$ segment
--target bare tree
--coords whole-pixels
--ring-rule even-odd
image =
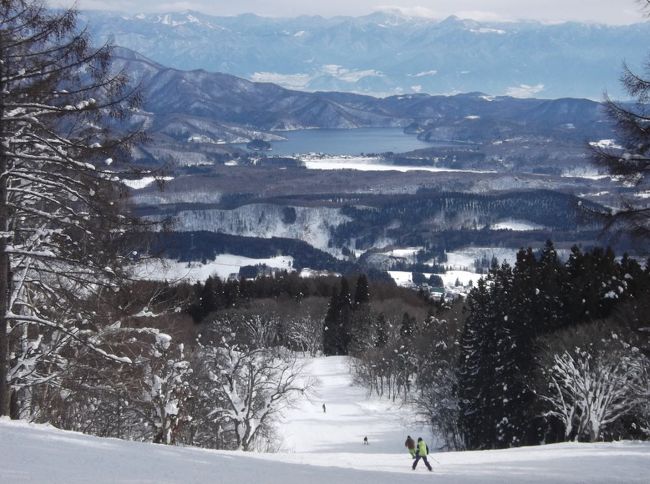
[[[565,426],[565,437],[586,438],[592,442],[598,440],[606,427],[632,411],[639,403],[638,395],[642,377],[641,357],[632,354],[613,351],[603,351],[593,354],[584,350],[577,349],[572,352],[567,351],[553,356],[553,366],[547,371],[548,379],[548,390],[541,398],[551,406],[546,416],[556,417]]]
[[[297,398],[304,397],[314,383],[302,375],[302,367],[296,355],[282,347],[272,348],[250,348],[229,342],[225,337],[213,345],[204,345],[201,359],[209,372],[210,385],[213,389],[214,404],[205,418],[218,421],[222,430],[232,435],[232,447],[246,451],[254,449],[261,436],[268,436],[277,416]]]

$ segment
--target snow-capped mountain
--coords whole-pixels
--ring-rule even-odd
[[[228,73],[252,80],[271,82],[293,89],[349,91],[381,95],[424,92],[440,94],[474,91],[521,97],[534,96],[548,98],[571,96],[600,99],[604,90],[615,96],[622,94],[618,80],[623,59],[633,66],[640,66],[645,57],[650,35],[650,23],[621,26],[569,23],[551,25],[533,22],[491,23],[449,17],[443,21],[406,17],[396,13],[384,12],[361,17],[303,17],[281,19],[260,17],[250,14],[233,17],[215,17],[191,11],[177,13],[126,15],[109,12],[86,12],[81,16],[99,43],[110,39],[116,44],[133,49],[165,65],[181,69],[201,69]]]

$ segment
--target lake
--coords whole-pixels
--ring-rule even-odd
[[[435,144],[421,141],[414,135],[404,134],[402,128],[359,128],[355,129],[319,129],[286,131],[275,133],[287,138],[287,141],[272,142],[272,151],[268,154],[275,155],[284,155],[301,154],[314,152],[335,155],[358,155],[362,153],[405,152],[418,149],[431,147]]]

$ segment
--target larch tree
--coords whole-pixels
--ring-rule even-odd
[[[650,60],[643,69],[644,73],[640,75],[624,63],[621,81],[626,92],[636,102],[632,103],[613,101],[609,96],[605,96],[604,104],[607,115],[614,124],[618,136],[617,143],[606,146],[591,146],[594,160],[614,175],[619,177],[629,185],[636,187],[637,193],[647,191],[650,187],[650,111],[648,102],[650,98]],[[629,197],[622,201],[622,206],[608,221],[608,228],[628,231],[644,240],[650,238],[650,205],[645,197]],[[639,0],[646,13],[650,15],[650,0]]]
[[[140,99],[129,90],[127,77],[111,69],[111,51],[109,46],[93,49],[86,33],[77,27],[76,12],[72,10],[54,13],[38,0],[0,0],[0,371],[0,415],[6,415],[20,404],[29,405],[30,389],[40,384],[52,383],[67,366],[66,359],[80,351],[94,351],[110,359],[121,360],[102,349],[94,311],[84,303],[91,295],[114,286],[121,276],[124,259],[120,245],[131,220],[125,213],[126,190],[118,181],[116,165],[127,156],[130,143],[138,141],[138,133],[123,128]]]

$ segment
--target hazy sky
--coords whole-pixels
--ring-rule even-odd
[[[140,12],[166,12],[190,9],[217,15],[233,15],[250,12],[264,16],[295,16],[303,14],[328,16],[343,15],[364,15],[374,11],[389,8],[398,8],[408,15],[441,18],[454,14],[464,18],[473,18],[479,20],[502,20],[533,19],[550,22],[572,20],[617,24],[635,23],[645,20],[638,0],[178,0],[78,0],[77,4],[80,9],[91,9],[114,10],[133,13]],[[50,0],[51,4],[68,6],[72,4],[72,0]]]

